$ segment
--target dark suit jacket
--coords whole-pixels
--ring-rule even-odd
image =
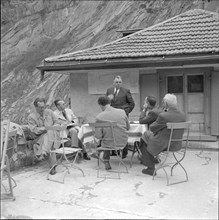
[[[111,106],[115,108],[124,109],[127,115],[132,111],[135,105],[134,101],[130,92],[130,90],[123,87],[121,87],[118,94],[115,96],[111,102]],[[111,94],[114,95],[114,87],[112,87],[108,89],[107,90],[106,94],[107,96]]]
[[[163,112],[159,114],[157,120],[150,125],[150,129],[152,132],[149,136],[148,142],[148,146],[147,148],[148,152],[155,156],[159,154],[159,153],[167,148],[170,134],[170,130],[168,129],[167,128],[166,123],[169,122],[185,122],[186,118],[184,113],[175,108],[170,108],[167,112]],[[170,147],[170,150],[174,151],[180,149],[182,145],[182,143],[177,142],[173,142]],[[181,138],[183,135],[184,131],[185,130],[181,129],[180,130],[176,130],[173,135],[174,138]]]
[[[148,114],[147,116],[146,113],[147,112],[142,111],[139,118],[139,123],[142,124],[147,124],[149,130],[150,124],[152,124],[155,120],[156,122],[156,120],[158,116],[162,111],[162,109],[158,108],[154,107],[156,108],[151,109]]]

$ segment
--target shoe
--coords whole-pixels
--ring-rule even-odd
[[[151,175],[152,177],[155,169],[153,168],[146,168],[148,169],[143,169],[142,172],[144,174]],[[156,173],[155,174],[156,176]]]
[[[98,153],[94,153],[90,154],[90,157],[97,159],[99,159],[98,155],[96,154]]]
[[[128,146],[126,146],[122,151],[122,159],[126,158],[128,154]]]
[[[85,154],[84,152],[83,157],[85,160],[90,160],[91,159],[89,155],[86,153]]]
[[[127,156],[127,154],[123,155],[122,154],[122,159],[126,158]]]
[[[120,151],[117,151],[117,154],[116,151],[114,150],[112,151],[110,156],[116,156],[118,155],[116,154],[120,155]]]
[[[56,169],[55,171],[56,166],[52,167],[54,168],[48,173],[51,175],[55,175],[56,173]]]
[[[155,165],[156,164],[160,163],[160,160],[156,158],[154,160]]]
[[[108,170],[112,169],[110,165],[109,161],[105,161],[104,163],[105,165],[105,169]]]

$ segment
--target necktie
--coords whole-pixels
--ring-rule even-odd
[[[118,92],[118,88],[117,87],[114,93],[114,96],[116,96]]]
[[[65,110],[63,110],[62,113],[65,119],[67,120],[67,116]]]

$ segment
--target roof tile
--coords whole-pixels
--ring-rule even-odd
[[[112,42],[96,47],[61,55],[60,56],[50,57],[45,59],[46,62],[51,62],[92,60],[129,57],[150,57],[157,56],[202,53],[219,52],[219,14],[199,9],[195,9],[184,13],[168,20],[124,37]]]

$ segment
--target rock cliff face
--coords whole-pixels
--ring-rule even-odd
[[[1,0],[1,11],[2,15],[1,24],[1,86],[2,90],[1,99],[1,110],[2,118],[8,115],[13,122],[21,124],[26,124],[26,119],[32,107],[32,103],[35,98],[39,96],[43,96],[47,99],[47,103],[52,109],[54,99],[58,97],[64,98],[67,102],[70,87],[68,75],[61,75],[52,73],[46,74],[43,82],[40,81],[40,72],[35,68],[41,63],[43,59],[50,56],[79,50],[95,46],[109,42],[122,37],[118,30],[133,29],[142,29],[170,18],[188,10],[200,7],[200,1],[196,0],[165,0],[123,1],[90,1],[68,0]]]

